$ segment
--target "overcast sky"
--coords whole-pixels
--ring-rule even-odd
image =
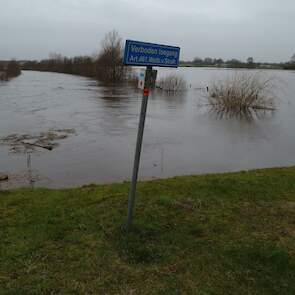
[[[182,59],[191,59],[198,56],[203,58],[207,56],[220,57],[224,59],[235,58],[243,60],[252,55],[256,61],[287,61],[295,51],[295,40],[294,36],[295,20],[295,0],[145,0],[0,0],[0,59],[39,59],[48,57],[49,53],[55,52],[70,56],[96,53],[99,49],[101,40],[106,32],[116,29],[123,38],[180,46],[182,53]]]

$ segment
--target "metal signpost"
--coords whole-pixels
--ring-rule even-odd
[[[178,67],[179,61],[180,51],[179,47],[170,46],[127,40],[125,47],[124,59],[123,64],[130,66],[146,66],[146,71],[140,117],[138,130],[136,147],[132,177],[132,180],[129,194],[127,224],[125,228],[128,233],[132,225],[133,213],[136,194],[136,190],[138,175],[144,128],[149,94],[150,89],[153,82],[153,73],[152,66],[165,67]]]

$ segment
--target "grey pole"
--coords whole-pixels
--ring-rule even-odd
[[[146,70],[146,75],[145,79],[144,92],[141,106],[141,110],[139,123],[138,130],[136,148],[134,162],[132,177],[132,180],[129,193],[128,209],[127,222],[125,228],[127,232],[130,231],[132,225],[134,206],[136,195],[136,189],[138,176],[138,172],[140,163],[140,159],[143,137],[146,114],[148,102],[149,90],[151,85],[152,73],[152,68],[150,65]]]

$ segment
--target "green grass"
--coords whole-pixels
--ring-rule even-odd
[[[289,168],[260,170],[230,174],[191,176],[139,183],[134,229],[128,236],[120,229],[126,219],[128,183],[98,186],[91,186],[66,190],[49,190],[45,189],[0,191],[0,294],[202,294],[295,294],[295,167]]]

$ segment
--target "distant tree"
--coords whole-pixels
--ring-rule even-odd
[[[249,57],[247,60],[247,63],[250,65],[254,64],[254,58],[253,57]]]
[[[209,57],[207,57],[204,59],[204,63],[207,65],[212,65],[213,63],[213,59]]]
[[[195,57],[192,63],[195,65],[199,65],[203,64],[203,62],[202,58],[196,57]]]
[[[114,30],[106,34],[102,42],[102,48],[98,56],[96,63],[96,71],[98,79],[108,82],[119,82],[123,80],[124,76],[124,69],[122,61],[123,59],[123,51],[122,40],[117,31]]]
[[[240,67],[242,63],[240,60],[236,59],[230,59],[232,60],[227,60],[226,63],[228,66],[233,67]]]
[[[215,63],[219,65],[223,64],[224,63],[223,59],[219,58],[215,60]]]
[[[294,53],[290,60],[290,63],[295,64],[295,53]]]

